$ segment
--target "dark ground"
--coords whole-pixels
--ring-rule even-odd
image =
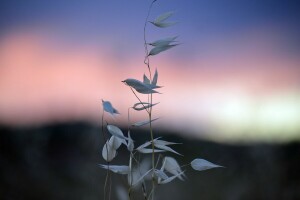
[[[0,128],[0,200],[9,200],[37,199],[96,200],[103,200],[103,187],[106,171],[98,167],[99,162],[105,164],[101,156],[102,142],[102,136],[99,128],[83,123],[73,123],[48,126],[37,128]],[[292,143],[284,145],[267,144],[233,145],[220,144],[204,141],[183,139],[171,133],[165,134],[158,133],[164,136],[164,140],[184,143],[173,148],[186,156],[174,156],[182,164],[186,164],[197,156],[227,167],[200,172],[195,172],[189,167],[186,172],[188,179],[184,182],[177,180],[169,184],[160,186],[157,191],[158,199],[166,199],[179,200],[183,199],[220,200],[295,200],[300,199],[300,143]],[[125,182],[125,178],[118,175],[113,175],[112,194],[112,200],[116,199],[116,186]],[[114,164],[127,164],[128,155],[123,147]],[[148,134],[132,132],[132,137],[137,143],[148,139]]]

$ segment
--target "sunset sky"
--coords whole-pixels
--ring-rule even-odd
[[[164,86],[160,90],[161,94],[154,94],[154,102],[161,102],[154,108],[154,117],[162,117],[154,126],[180,131],[186,135],[208,138],[219,141],[233,141],[237,140],[252,141],[287,141],[300,140],[300,2],[291,0],[158,0],[154,5],[150,16],[152,20],[160,14],[169,11],[176,11],[171,20],[180,22],[175,26],[163,30],[149,24],[147,28],[148,42],[163,38],[178,35],[179,46],[151,58],[152,69],[157,68],[159,75],[158,84]],[[143,28],[150,0],[115,0],[111,1],[95,0],[54,0],[50,1],[38,0],[3,0],[0,4],[0,124],[19,126],[41,125],[50,123],[83,120],[98,124],[102,114],[101,99],[111,101],[121,114],[116,119],[108,118],[112,123],[125,124],[127,120],[127,108],[137,102],[130,89],[120,81],[129,78],[142,79],[143,74],[148,72],[144,63]],[[132,122],[146,118],[145,113],[132,113]]]

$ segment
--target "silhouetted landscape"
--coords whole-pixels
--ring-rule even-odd
[[[4,200],[41,199],[85,199],[90,200],[103,199],[103,188],[106,171],[98,167],[99,163],[106,164],[101,155],[103,143],[101,127],[79,122],[75,123],[57,124],[31,128],[14,128],[4,127],[0,128],[0,199]],[[298,142],[282,145],[257,143],[257,144],[234,145],[216,143],[188,138],[179,138],[179,133],[155,132],[168,141],[184,143],[173,148],[184,155],[175,157],[183,165],[188,163],[195,157],[203,158],[225,167],[202,172],[195,172],[189,167],[185,167],[187,178],[184,182],[177,180],[167,185],[163,185],[157,189],[157,199],[169,199],[178,200],[182,199],[223,200],[263,200],[267,199],[278,200],[285,200],[300,199],[300,181],[299,164],[300,146]],[[126,177],[122,178],[118,175],[112,174],[112,199],[117,199],[116,187],[122,187],[126,185]],[[136,146],[149,138],[148,134],[133,129],[132,134]],[[121,147],[116,164],[127,164],[128,156],[125,147]]]

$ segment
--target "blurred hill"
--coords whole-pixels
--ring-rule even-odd
[[[95,200],[103,199],[103,187],[106,171],[99,168],[96,164],[105,163],[101,156],[103,141],[100,127],[84,123],[71,123],[67,124],[55,124],[42,127],[24,128],[0,127],[0,200],[45,199],[70,199],[74,200],[78,199]],[[185,157],[174,156],[182,164],[186,164],[198,156],[227,168],[217,169],[201,172],[195,172],[190,168],[186,168],[187,180],[183,182],[178,180],[158,188],[157,194],[159,199],[167,199],[178,200],[182,199],[223,200],[264,200],[268,199],[277,200],[292,200],[300,199],[300,174],[299,170],[300,162],[300,143],[278,144],[265,144],[261,143],[251,144],[224,144],[179,137],[179,133],[163,132],[157,132],[158,136],[163,136],[164,140],[184,143],[173,147]],[[149,138],[146,132],[133,130],[132,136],[137,145]],[[115,187],[127,180],[119,175],[112,175],[113,184],[112,199],[116,199]],[[113,164],[127,164],[128,154],[123,147]]]

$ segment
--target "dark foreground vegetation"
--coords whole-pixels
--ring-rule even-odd
[[[83,123],[51,125],[37,128],[14,128],[4,127],[0,128],[0,200],[9,200],[38,199],[48,200],[53,199],[58,200],[62,199],[99,200],[103,198],[103,187],[106,171],[99,168],[97,164],[106,162],[102,159],[101,153],[103,142],[99,127]],[[206,141],[187,139],[179,137],[174,133],[157,133],[163,136],[165,140],[184,143],[173,148],[186,156],[176,158],[181,163],[187,163],[195,157],[201,157],[226,167],[198,173],[186,167],[187,180],[183,182],[178,180],[158,188],[157,193],[157,199],[165,199],[180,200],[184,199],[219,200],[292,200],[300,199],[300,143],[292,143],[283,145],[269,144],[233,145],[214,143]],[[118,190],[114,186],[123,187],[126,182],[126,178],[120,180],[120,175],[112,176],[112,199],[117,200]],[[137,144],[149,136],[142,132],[136,132],[132,134]],[[128,158],[126,153],[121,151],[118,156],[118,164],[127,164]]]

